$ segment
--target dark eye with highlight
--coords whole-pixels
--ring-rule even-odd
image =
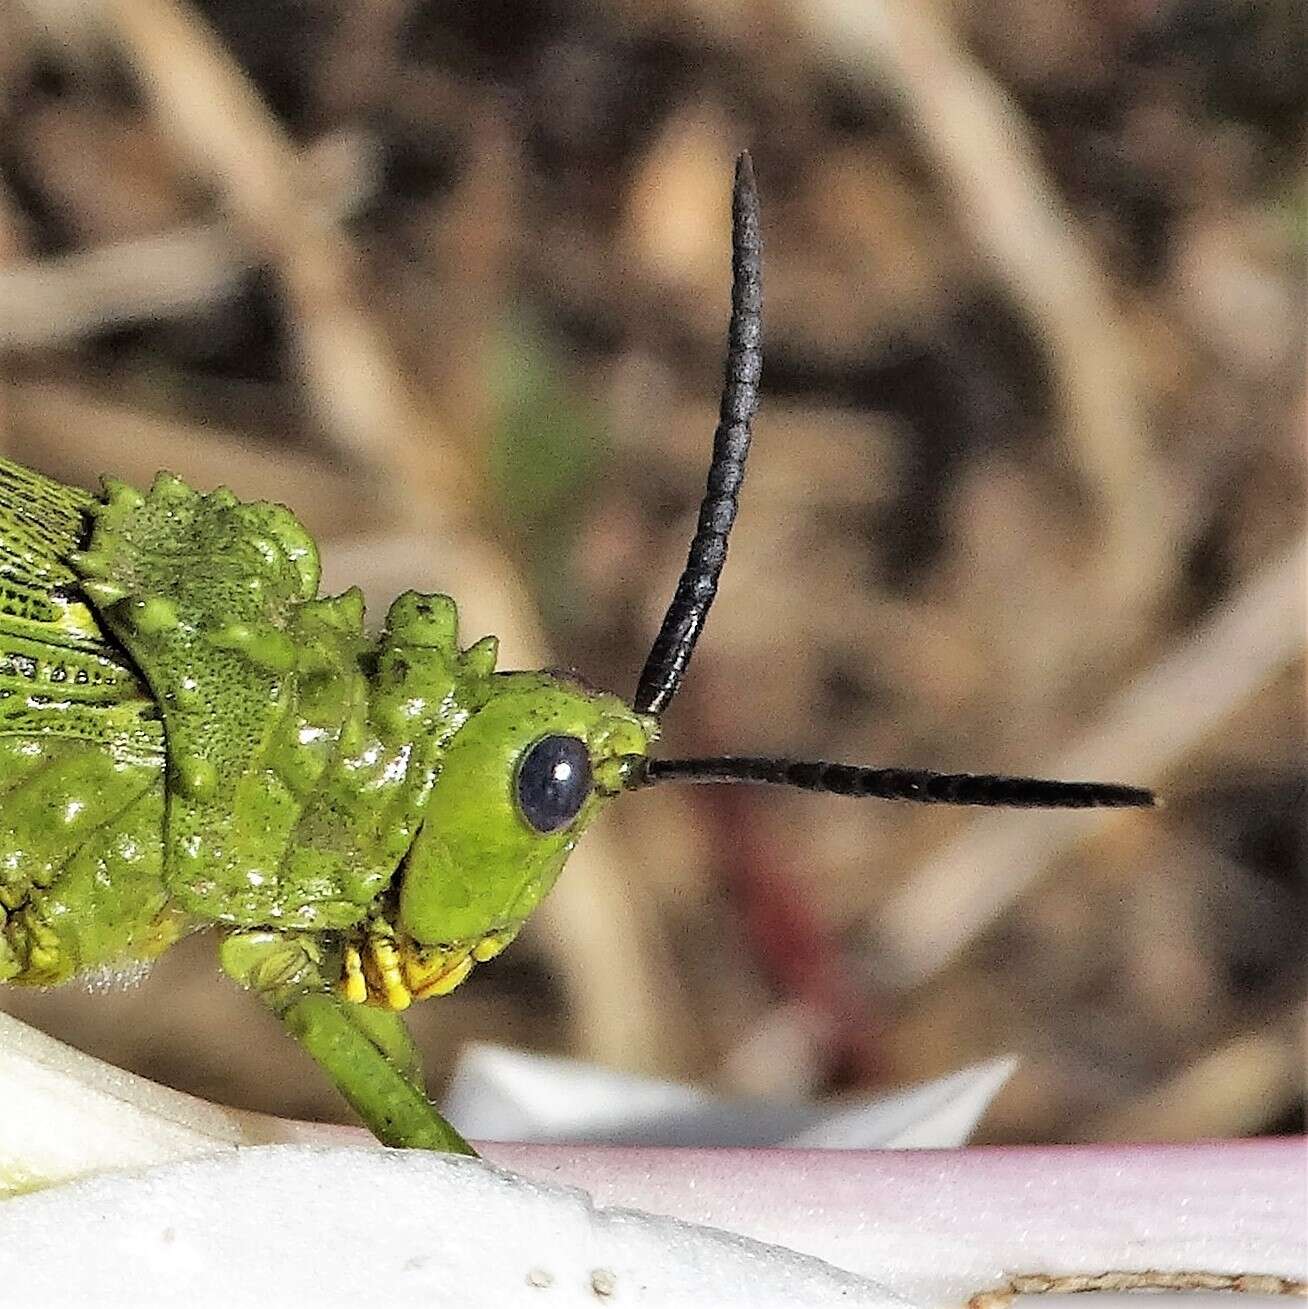
[[[592,788],[591,762],[585,743],[578,738],[562,735],[551,735],[538,740],[527,750],[519,766],[516,782],[516,798],[519,811],[528,824],[540,834],[555,832],[567,826],[576,817]]]

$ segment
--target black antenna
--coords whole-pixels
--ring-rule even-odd
[[[750,157],[744,152],[737,158],[733,194],[732,262],[733,278],[726,372],[707,487],[687,563],[641,676],[633,703],[637,712],[660,714],[676,692],[714,598],[727,553],[728,538],[736,513],[751,436],[750,424],[757,408],[761,373],[761,253],[759,205]],[[722,757],[667,761],[634,754],[622,758],[623,789],[635,789],[664,782],[770,784],[848,796],[976,806],[1043,808],[1147,807],[1158,803],[1151,791],[1125,785],[869,767],[757,757]]]
[[[1117,784],[1057,781],[981,774],[943,774],[929,771],[856,766],[818,761],[808,762],[759,757],[721,757],[683,760],[666,760],[632,756],[626,785],[633,789],[662,782],[771,784],[861,798],[882,798],[917,802],[994,807],[1043,808],[1151,807],[1157,803],[1155,796],[1146,789]]]
[[[632,706],[640,713],[660,714],[676,692],[717,591],[718,581],[727,556],[728,536],[735,518],[751,437],[751,421],[757,408],[762,365],[761,344],[761,250],[759,204],[751,160],[746,151],[736,161],[732,208],[732,301],[725,376],[707,486],[687,563],[642,672]]]

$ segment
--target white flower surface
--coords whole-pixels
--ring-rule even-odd
[[[860,1309],[889,1309],[905,1302],[866,1279],[788,1249],[765,1245],[716,1228],[595,1205],[578,1189],[527,1179],[477,1160],[381,1149],[280,1146],[237,1150],[168,1166],[91,1178],[10,1200],[0,1207],[0,1281],[10,1302],[34,1305],[267,1304],[474,1306],[595,1306],[601,1304],[803,1306],[838,1304]],[[70,1233],[76,1233],[77,1258],[68,1259]]]
[[[1060,1278],[1132,1272],[1285,1293],[1308,1277],[1308,1174],[1302,1140],[1216,1142],[1192,1146],[995,1149],[691,1149],[487,1144],[487,1161],[383,1149],[355,1129],[311,1126],[222,1109],[124,1074],[0,1015],[0,1176],[10,1196],[0,1202],[0,1282],[4,1302],[27,1306],[269,1305],[576,1306],[586,1305],[826,1306],[958,1305],[1008,1286],[1018,1273]],[[987,1066],[889,1099],[878,1129],[915,1144],[947,1136],[1003,1078]],[[1103,1295],[1074,1309],[1106,1309]]]

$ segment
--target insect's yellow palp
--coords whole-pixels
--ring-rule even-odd
[[[414,997],[404,979],[400,956],[392,939],[386,936],[370,935],[368,942],[368,954],[365,968],[371,963],[375,976],[375,989],[379,992],[387,1008],[397,1012],[408,1008]]]
[[[488,961],[503,951],[518,933],[516,927],[490,933],[480,939],[447,945],[423,946],[402,935],[397,935],[390,921],[376,917],[357,935],[343,945],[338,991],[349,1003],[373,1005],[398,1012],[409,1007],[414,1001],[449,994],[468,977],[476,963]]]
[[[443,972],[425,984],[420,991],[415,991],[415,998],[427,998],[449,994],[468,977],[474,965],[474,960],[469,953],[464,953],[461,958],[451,962]]]
[[[425,950],[409,945],[405,952],[405,976],[416,1000],[450,993],[469,975],[474,963],[469,947],[446,949],[440,948]]]
[[[362,955],[357,945],[347,944],[344,948],[342,960],[342,969],[341,992],[346,1000],[355,1004],[364,1004],[368,997],[368,989],[363,967]]]

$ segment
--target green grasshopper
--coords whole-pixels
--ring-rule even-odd
[[[553,884],[583,831],[614,796],[666,781],[771,783],[843,795],[958,804],[1045,807],[1147,806],[1151,793],[1129,786],[885,769],[768,758],[654,759],[649,753],[712,605],[737,508],[761,378],[761,256],[758,200],[748,156],[740,157],[733,194],[733,285],[726,374],[705,497],[689,557],[630,704],[561,672],[497,671],[493,636],[461,649],[453,599],[407,592],[394,601],[378,639],[365,637],[360,592],[321,598],[315,542],[286,507],[240,502],[224,488],[203,495],[163,472],[146,494],[108,477],[98,497],[0,461],[0,981],[48,987],[88,972],[148,962],[193,928],[218,927],[222,968],[275,1012],[383,1143],[471,1153],[426,1098],[418,1055],[399,1014],[415,1000],[448,993],[506,946]]]

